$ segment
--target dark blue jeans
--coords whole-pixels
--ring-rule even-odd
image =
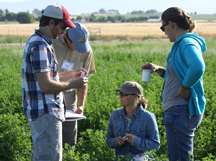
[[[168,152],[169,160],[172,161],[188,161],[194,158],[189,156],[189,153],[193,154],[193,139],[195,135],[195,131],[198,127],[202,120],[203,116],[203,114],[195,116],[190,116],[189,113],[188,106],[186,105],[180,105],[178,106],[174,106],[165,111],[165,116],[163,121],[165,125],[166,129],[167,144],[168,148]]]

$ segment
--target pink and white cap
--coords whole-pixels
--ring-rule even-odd
[[[72,28],[76,28],[76,27],[71,20],[68,12],[62,5],[56,4],[52,4],[54,5],[50,5],[45,8],[42,13],[42,16],[53,17],[51,18],[61,19],[62,21],[67,27]]]

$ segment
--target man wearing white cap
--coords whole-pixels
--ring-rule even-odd
[[[29,125],[32,135],[33,147],[34,161],[50,160],[55,161],[62,161],[62,121],[65,121],[64,112],[63,95],[61,91],[67,90],[73,88],[81,88],[86,85],[88,81],[86,77],[80,78],[81,72],[88,72],[84,69],[71,70],[64,73],[58,73],[58,63],[52,45],[52,39],[55,39],[65,31],[66,27],[74,28],[76,27],[70,19],[67,10],[62,6],[57,4],[46,6],[46,8],[42,11],[42,16],[40,20],[39,30],[35,30],[35,32],[29,39],[24,50],[22,65],[22,92],[24,113],[29,121]],[[69,82],[65,81],[71,78],[79,78]]]
[[[77,22],[74,22],[76,28],[71,28],[66,30],[66,32],[62,35],[57,38],[59,39],[53,40],[53,42],[54,48],[56,52],[56,54],[58,61],[59,71],[62,72],[73,69],[74,70],[79,68],[83,68],[87,70],[89,74],[94,73],[95,73],[95,67],[93,53],[90,45],[89,44],[88,38],[89,34],[87,28],[83,25]],[[64,99],[66,104],[66,108],[67,110],[71,110],[77,113],[82,114],[83,114],[85,99],[86,101],[87,89],[87,85],[86,85],[81,88],[77,89],[78,103],[78,109],[77,106],[76,90],[72,88],[72,89],[65,91],[64,92]],[[73,121],[71,122],[64,122],[63,125],[63,146],[67,143],[72,146],[76,144],[77,138],[77,121]]]

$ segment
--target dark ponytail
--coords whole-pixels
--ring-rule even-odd
[[[168,21],[174,22],[181,28],[182,28],[190,32],[192,32],[193,31],[195,27],[195,23],[194,22],[188,14],[187,16],[187,13],[181,9],[177,7],[172,7],[170,8],[169,8],[162,13],[161,19],[165,22],[170,22]]]
[[[143,97],[139,97],[138,100],[138,104],[141,104],[145,110],[147,108],[148,100]]]

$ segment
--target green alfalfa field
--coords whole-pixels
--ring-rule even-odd
[[[150,40],[136,43],[131,42],[106,44],[96,44],[92,45],[96,67],[96,72],[89,80],[88,96],[86,101],[84,114],[88,119],[78,121],[79,130],[78,135],[78,144],[74,147],[68,146],[67,150],[63,150],[63,161],[81,161],[85,160],[90,161],[109,161],[114,160],[115,151],[106,145],[106,133],[108,121],[111,113],[114,109],[120,108],[119,97],[115,90],[121,86],[124,81],[135,81],[141,84],[144,90],[144,95],[149,101],[147,110],[153,112],[156,116],[160,134],[161,146],[159,150],[154,153],[154,158],[159,161],[164,160],[168,160],[165,128],[163,124],[164,111],[161,106],[160,96],[163,80],[157,74],[152,73],[150,82],[141,82],[141,66],[146,63],[151,62],[165,67],[167,57],[172,45],[170,42],[161,40]],[[0,161],[26,161],[30,160],[31,152],[31,134],[28,126],[28,122],[23,113],[21,87],[21,74],[22,58],[24,46],[15,46],[13,47],[5,45],[0,47],[0,120],[1,124],[0,129]],[[216,160],[216,94],[215,90],[216,82],[216,70],[215,66],[216,58],[216,38],[206,39],[207,46],[207,50],[203,55],[205,61],[206,67],[205,73],[203,77],[204,82],[205,96],[207,100],[206,108],[203,120],[199,128],[196,130],[194,142],[194,154],[195,160]]]

